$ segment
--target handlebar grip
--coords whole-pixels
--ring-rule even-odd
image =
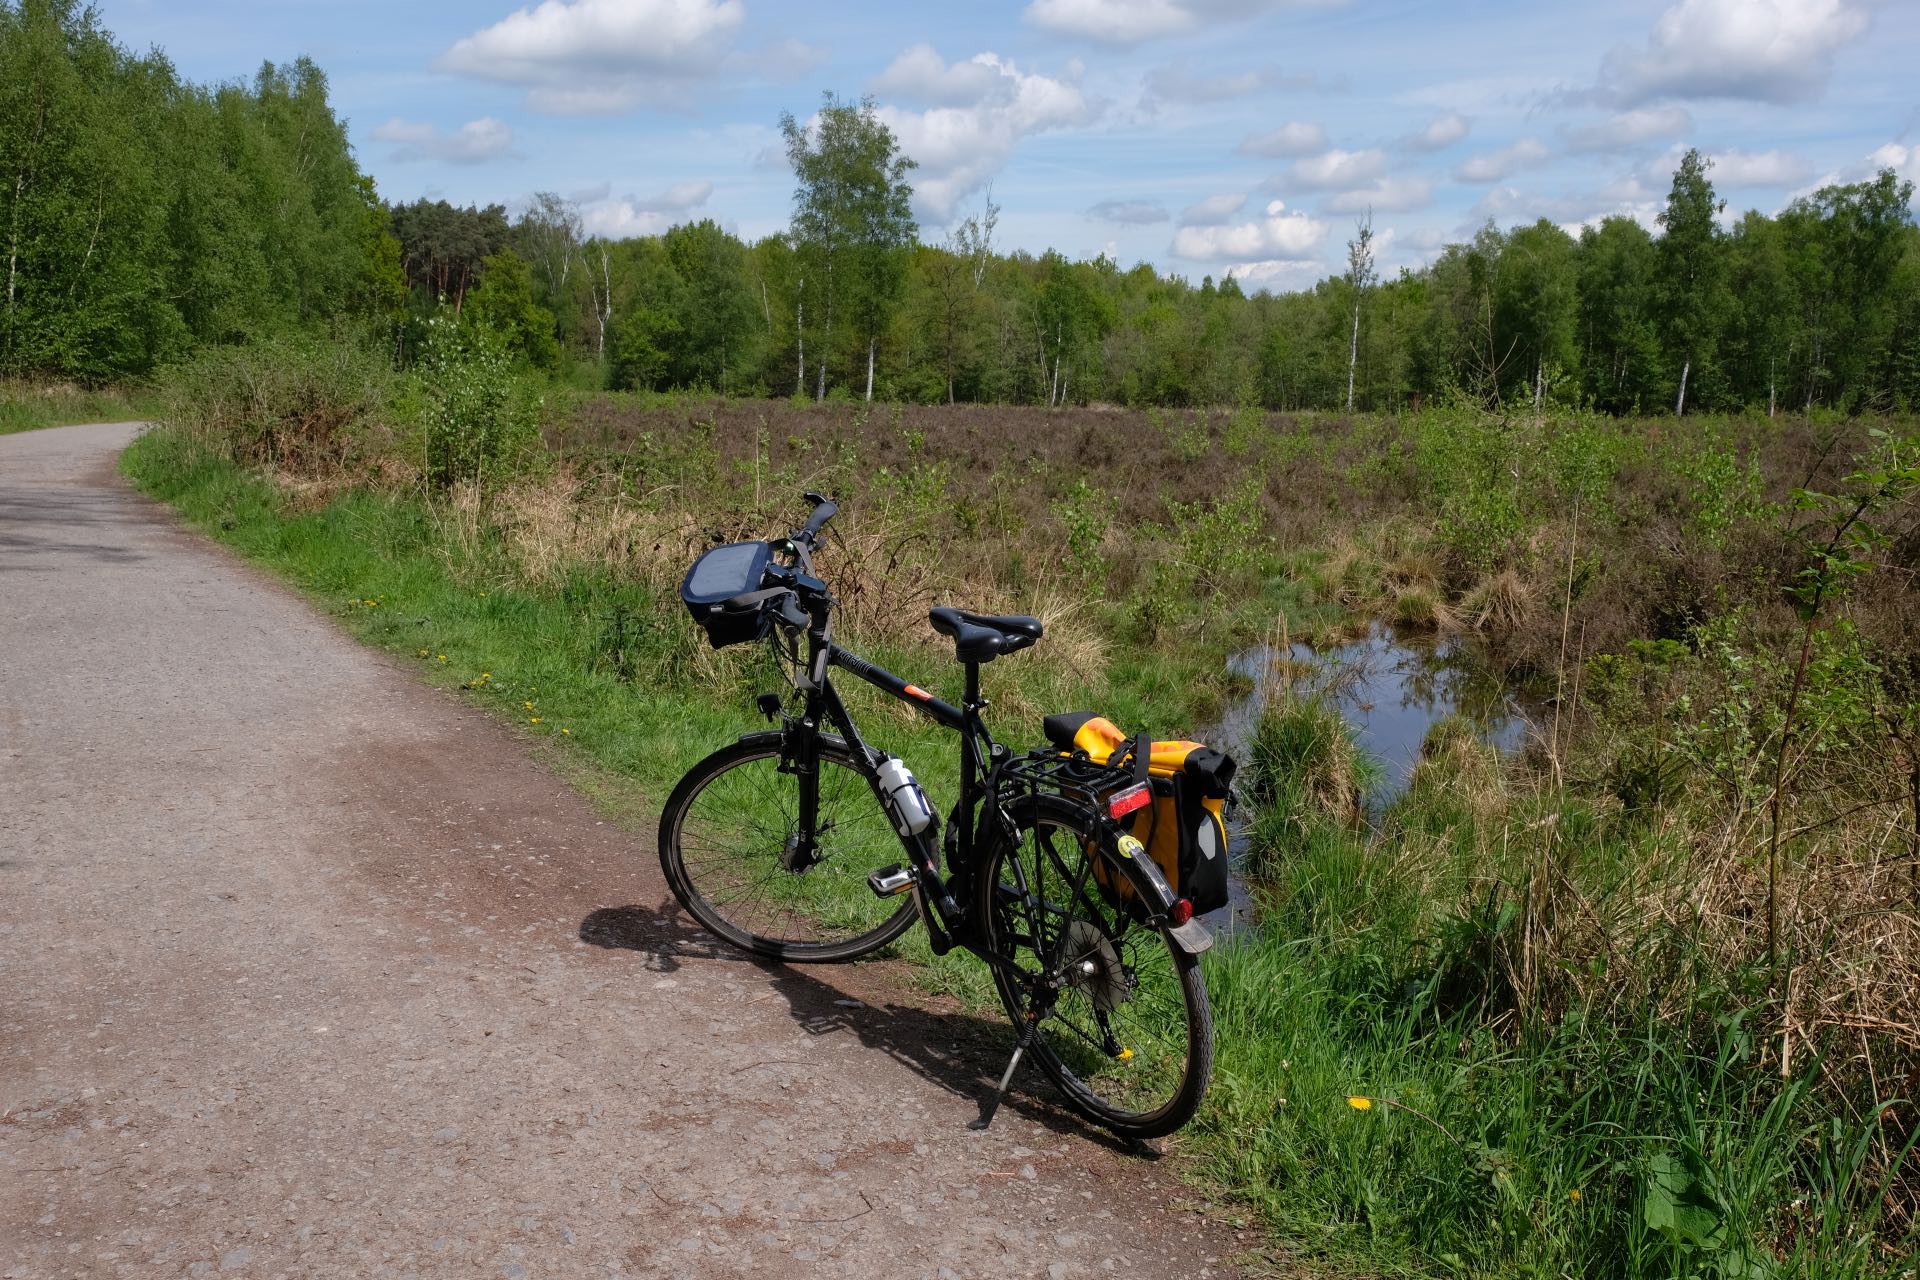
[[[803,528],[794,536],[795,540],[804,542],[811,546],[817,534],[824,526],[839,510],[838,505],[830,499],[816,493],[807,493],[807,497],[815,502],[815,508]]]

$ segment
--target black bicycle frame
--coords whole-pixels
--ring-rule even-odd
[[[980,714],[986,704],[980,695],[979,664],[967,664],[963,705],[956,706],[833,643],[824,627],[809,628],[809,648],[805,679],[806,701],[793,763],[800,777],[799,838],[810,856],[818,815],[818,737],[823,723],[832,723],[847,743],[855,762],[881,801],[873,749],[866,744],[827,672],[836,666],[914,708],[961,736],[960,796],[952,817],[956,823],[954,871],[963,873],[972,870],[978,803],[987,792],[993,764],[1005,755],[1005,748],[993,739]],[[922,904],[935,910],[956,941],[967,937],[967,911],[956,899],[938,864],[937,822],[918,834],[901,837],[919,884]],[[948,939],[935,933],[936,947]]]

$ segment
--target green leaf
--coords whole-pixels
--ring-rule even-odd
[[[1716,1250],[1724,1246],[1726,1235],[1723,1209],[1707,1188],[1694,1163],[1662,1151],[1649,1160],[1649,1180],[1643,1208],[1645,1223],[1677,1245],[1700,1250]]]

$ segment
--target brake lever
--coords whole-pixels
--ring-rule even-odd
[[[805,609],[801,607],[796,595],[790,592],[783,600],[778,611],[779,619],[790,628],[805,628],[811,625],[812,619]]]

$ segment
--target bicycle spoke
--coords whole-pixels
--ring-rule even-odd
[[[845,756],[823,749],[818,762],[819,801],[809,862],[795,866],[794,844],[798,836],[799,776],[781,769],[777,745],[720,764],[678,805],[669,848],[662,851],[677,892],[699,918],[740,945],[799,958],[844,958],[862,945],[878,945],[910,924],[911,903],[876,898],[866,884],[867,874],[899,859],[898,841],[864,777]]]
[[[1062,816],[1024,826],[1016,843],[997,854],[990,873],[994,883],[983,897],[984,924],[999,953],[1029,953],[1060,986],[1037,1030],[1034,1055],[1080,1109],[1118,1131],[1151,1137],[1184,1123],[1203,1092],[1211,1052],[1193,1061],[1195,1018],[1207,1018],[1191,958],[1177,957],[1163,933],[1140,922],[1120,895],[1123,873],[1117,865],[1094,874],[1100,855],[1089,836],[1089,819],[1063,806]],[[1023,1019],[1033,991],[1001,974],[1001,993],[1016,1021]],[[1210,1024],[1203,1024],[1201,1044],[1210,1051]]]

